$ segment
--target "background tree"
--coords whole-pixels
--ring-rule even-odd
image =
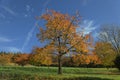
[[[29,54],[24,54],[26,53],[22,54],[14,54],[14,56],[12,58],[13,62],[18,64],[19,65],[23,66],[27,64],[28,64],[29,58]]]
[[[119,70],[120,72],[120,55],[116,56],[116,57],[114,61],[115,65]]]
[[[76,54],[72,56],[73,65],[76,66],[81,66],[87,67],[88,66],[89,68],[89,65],[93,66],[94,66],[101,63],[101,62],[97,55],[93,54]],[[93,65],[91,65],[91,64],[92,64]],[[84,66],[84,65],[85,65],[86,66]]]
[[[74,66],[79,66],[85,64],[86,57],[84,56],[86,55],[81,54],[75,54],[77,55],[73,55],[72,58]]]
[[[97,65],[100,65],[101,64],[101,61],[100,58],[98,57],[98,55],[95,54],[95,53],[91,53],[91,54],[87,55],[87,59],[86,61],[88,65],[88,67],[97,67]],[[100,67],[98,66],[98,67]],[[89,62],[89,63],[88,62]]]
[[[112,48],[115,52],[116,54],[120,54],[120,27],[116,25],[103,25],[100,30],[100,33],[98,37],[99,41],[103,42],[110,43]]]
[[[95,53],[97,54],[101,61],[104,66],[112,66],[114,63],[113,62],[116,56],[116,54],[113,49],[111,44],[106,42],[97,42],[95,46]]]
[[[52,59],[51,55],[52,57],[51,52],[49,49],[51,47],[48,46],[44,48],[37,48],[39,47],[34,48],[31,54],[30,55],[29,59],[31,64],[39,66],[42,65],[47,65],[48,66],[52,64]]]
[[[46,45],[50,45],[54,46],[54,50],[56,53],[58,57],[58,74],[62,74],[62,59],[63,55],[64,55],[70,52],[75,51],[79,53],[85,52],[89,51],[87,49],[88,45],[87,43],[89,36],[83,35],[83,32],[82,31],[78,33],[75,29],[79,27],[80,17],[77,13],[75,16],[70,16],[66,14],[64,14],[51,10],[49,10],[45,15],[44,13],[41,17],[40,15],[40,19],[45,20],[45,24],[46,28],[44,28],[40,27],[40,31],[39,34],[37,34],[38,39],[43,42],[43,41],[47,41],[49,43]]]
[[[13,54],[12,53],[0,52],[0,65],[4,66],[5,65],[10,65],[12,63],[12,59],[11,61]]]
[[[119,56],[120,55],[120,27],[116,25],[104,25],[104,26],[102,26],[101,30],[100,30],[101,31],[99,35],[99,40],[103,42],[107,42],[107,43],[110,43],[112,45],[112,48],[116,54],[116,58],[117,58],[117,56]],[[116,64],[116,63],[115,63]],[[116,66],[117,66],[117,65]]]

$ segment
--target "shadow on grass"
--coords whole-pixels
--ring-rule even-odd
[[[105,75],[120,75],[120,72],[114,71],[115,72],[112,71],[110,72],[72,72],[72,74],[85,74],[90,75],[88,74],[92,75],[90,74],[97,75],[95,74],[100,75],[102,75],[100,74]],[[63,73],[69,74],[69,72],[65,72]]]
[[[100,78],[90,77],[86,77],[74,78],[64,78],[60,79],[50,78],[37,78],[31,77],[33,78],[14,78],[4,79],[7,80],[114,80],[112,79]],[[4,78],[0,79],[0,80],[4,80],[2,79]]]
[[[1,75],[0,76],[0,80],[114,80],[112,79],[103,78],[95,77],[74,77],[70,78],[68,77],[69,78],[61,77],[63,78],[57,77],[53,77],[55,76],[49,77],[45,77],[44,75],[44,77],[36,75],[28,75],[14,74],[3,74]]]
[[[65,78],[61,80],[114,80],[112,79],[103,78],[95,77],[78,77],[74,78]]]

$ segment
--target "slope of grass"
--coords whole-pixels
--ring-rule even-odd
[[[61,75],[57,75],[57,67],[49,67],[51,68],[45,67],[0,67],[0,80],[4,80],[2,79],[9,80],[120,80],[120,75],[118,71],[116,70],[118,69],[112,68],[108,70],[105,68],[73,68],[69,67],[71,68],[64,67],[63,70],[63,74]]]

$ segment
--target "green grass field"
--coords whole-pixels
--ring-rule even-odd
[[[63,73],[62,75],[58,75],[57,72],[57,67],[48,67],[50,68],[46,67],[0,67],[0,80],[120,80],[120,74],[117,69],[113,68],[109,69],[109,70],[105,68],[75,68],[63,67]]]

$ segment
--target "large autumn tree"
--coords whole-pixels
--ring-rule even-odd
[[[46,41],[48,46],[49,45],[50,45],[54,47],[54,52],[57,54],[58,58],[58,74],[62,74],[62,59],[63,55],[64,55],[73,51],[77,52],[78,53],[87,53],[88,49],[88,42],[87,44],[89,36],[88,35],[84,35],[82,29],[81,32],[77,32],[77,30],[75,30],[79,27],[80,19],[81,17],[77,14],[74,16],[70,16],[67,14],[63,14],[59,12],[57,12],[53,10],[50,10],[46,12],[46,13],[39,17],[41,18],[38,19],[41,19],[45,21],[45,26],[47,27],[40,27],[40,31],[37,35],[37,36],[41,42],[42,42]]]

